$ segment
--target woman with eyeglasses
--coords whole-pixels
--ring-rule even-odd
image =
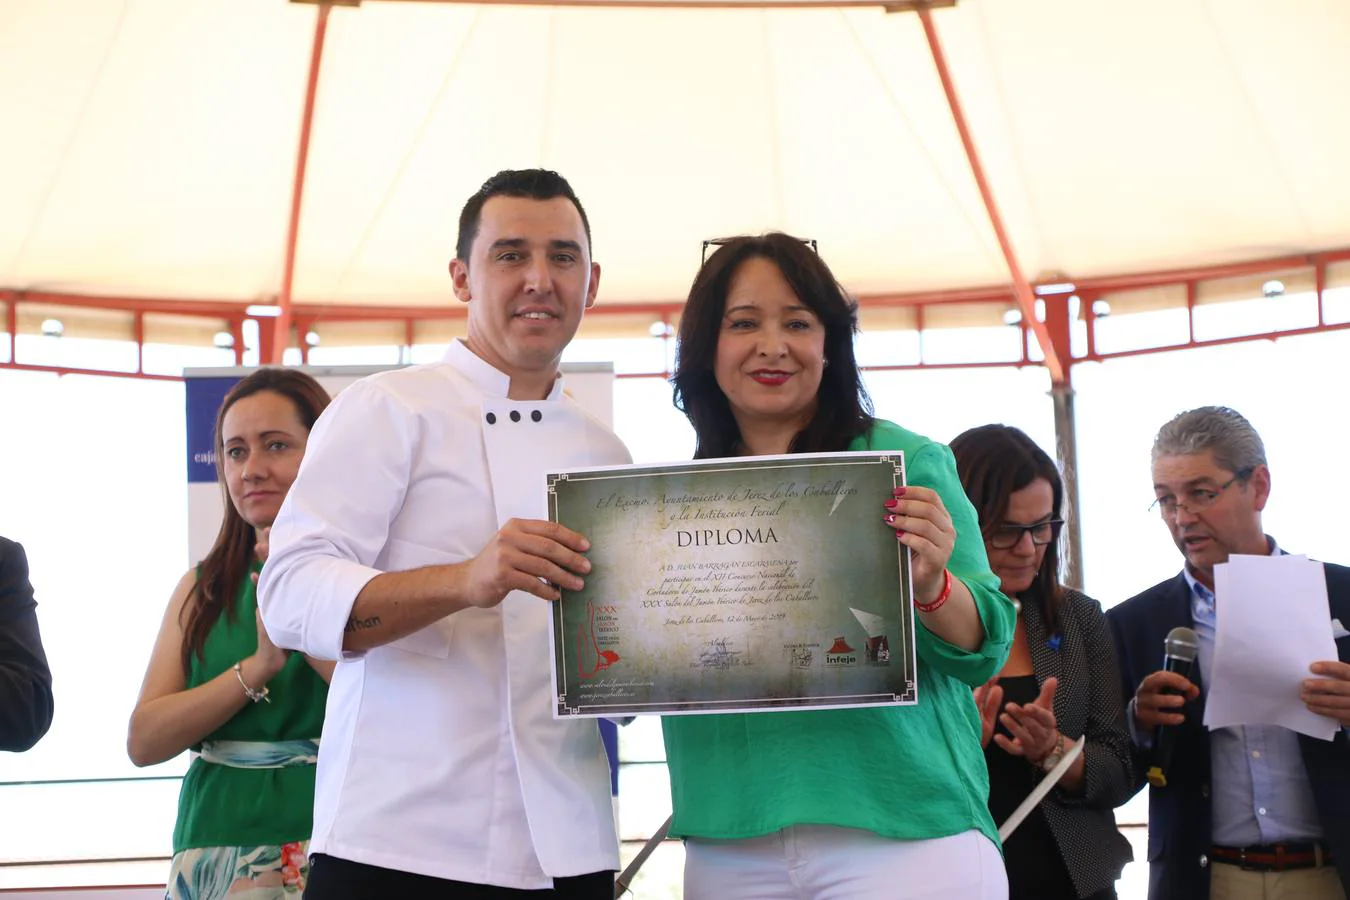
[[[1007,887],[994,824],[986,806],[987,778],[980,747],[980,722],[969,692],[996,672],[1009,651],[1014,614],[1011,602],[999,592],[976,534],[976,516],[962,491],[946,446],[872,416],[854,354],[856,310],[819,256],[800,239],[779,233],[723,241],[697,274],[682,316],[674,379],[676,403],[695,427],[698,459],[854,450],[904,451],[908,486],[876,501],[877,528],[894,528],[898,542],[911,550],[918,664],[917,706],[667,716],[663,722],[674,810],[669,833],[685,838],[685,899],[690,900],[850,900],[854,898],[1004,900]]]
[[[1086,736],[1085,747],[1049,795],[1004,843],[1011,900],[1115,900],[1114,883],[1133,852],[1116,827],[1112,810],[1133,795],[1133,766],[1114,653],[1105,618],[1097,601],[1059,583],[1058,537],[1062,525],[1063,485],[1052,459],[1022,431],[1005,425],[986,425],[966,431],[951,442],[961,483],[978,514],[988,558],[1005,594],[1018,600],[1019,610],[1011,653],[1000,674],[976,691],[990,782],[989,806],[995,820],[1003,823],[1078,738]]]

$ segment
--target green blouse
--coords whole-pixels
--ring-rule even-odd
[[[174,852],[200,847],[269,845],[305,840],[311,836],[316,766],[304,765],[285,768],[235,768],[194,758],[183,781],[173,841]],[[247,703],[244,708],[204,740],[212,741],[271,742],[320,738],[328,687],[300,654],[295,652],[268,685],[271,702]],[[236,598],[233,617],[223,613],[206,638],[203,658],[192,657],[187,683],[189,689],[212,680],[257,651],[256,594],[251,579],[245,578]]]
[[[920,624],[916,631],[919,700],[916,706],[669,717],[662,719],[674,808],[671,835],[725,839],[762,836],[792,825],[817,824],[863,829],[895,839],[931,839],[977,828],[997,844],[997,832],[987,807],[988,783],[979,716],[971,691],[1000,671],[1010,651],[1016,616],[1012,603],[998,589],[998,578],[990,571],[976,514],[961,488],[950,448],[879,419],[867,436],[854,441],[849,450],[903,450],[909,483],[936,489],[952,517],[958,538],[947,568],[970,589],[984,628],[986,641],[972,653],[941,640]]]

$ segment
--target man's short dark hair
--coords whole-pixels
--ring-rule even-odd
[[[456,249],[457,258],[467,265],[480,223],[482,209],[487,200],[497,196],[523,198],[544,201],[562,197],[572,202],[581,218],[586,237],[588,254],[591,249],[591,230],[585,210],[567,180],[554,171],[543,169],[503,170],[492,176],[468,200],[461,211]]]

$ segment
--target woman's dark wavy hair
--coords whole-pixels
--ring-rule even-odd
[[[308,432],[331,400],[324,388],[310,376],[294,369],[262,368],[243,378],[226,394],[216,418],[213,442],[218,479],[223,498],[224,515],[220,530],[211,549],[200,564],[195,584],[180,614],[180,622],[184,637],[181,657],[184,671],[188,672],[194,654],[201,661],[208,634],[224,612],[231,621],[234,616],[234,600],[244,579],[248,577],[257,539],[254,527],[243,519],[229,496],[224,470],[223,421],[230,408],[240,400],[268,390],[288,399]]]
[[[778,232],[754,236],[740,236],[728,240],[707,259],[694,280],[680,323],[673,382],[675,406],[687,416],[696,433],[695,459],[738,456],[744,449],[740,432],[728,402],[715,377],[715,360],[731,280],[744,262],[757,256],[775,263],[800,301],[814,312],[825,328],[824,367],[814,417],[793,439],[788,452],[821,452],[845,450],[850,442],[872,428],[873,408],[857,366],[853,341],[858,329],[857,304],[849,299],[822,259],[799,238]]]
[[[990,424],[967,430],[950,442],[962,486],[978,514],[982,533],[986,539],[1005,521],[1012,494],[1027,487],[1038,478],[1044,478],[1051,484],[1053,495],[1052,518],[1062,518],[1064,498],[1063,483],[1056,463],[1020,429],[1000,424]],[[1059,634],[1064,589],[1059,579],[1060,565],[1058,538],[1048,546],[1034,581],[1023,597],[1038,604],[1048,634]]]

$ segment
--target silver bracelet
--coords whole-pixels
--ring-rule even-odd
[[[255,704],[261,701],[270,703],[269,694],[269,689],[265,686],[258,690],[251,688],[244,680],[242,673],[242,661],[237,663],[232,667],[239,682],[249,699]]]

